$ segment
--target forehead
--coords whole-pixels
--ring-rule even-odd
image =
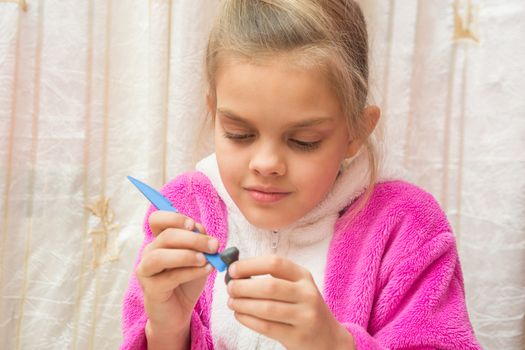
[[[256,61],[236,58],[228,60],[223,60],[221,66],[216,75],[216,89],[217,107],[235,111],[244,115],[275,115],[289,119],[295,116],[299,118],[304,116],[313,117],[325,116],[334,117],[342,114],[338,99],[322,69],[315,67],[295,64],[287,58],[273,57],[268,59]]]

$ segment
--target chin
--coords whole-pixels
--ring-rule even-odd
[[[254,226],[260,229],[273,231],[275,230],[279,230],[291,224],[295,220],[290,220],[289,218],[283,219],[285,218],[278,218],[272,217],[272,215],[259,214],[257,215],[244,215],[248,222]]]

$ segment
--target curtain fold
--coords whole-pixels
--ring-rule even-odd
[[[89,0],[77,3],[54,0],[0,1],[0,224],[0,349],[116,349],[120,343],[120,305],[142,237],[141,226],[148,203],[125,179],[130,174],[158,188],[178,173],[191,169],[197,160],[212,150],[212,133],[202,127],[207,119],[202,72],[206,39],[218,2],[154,0],[134,2],[119,0]],[[468,308],[478,337],[486,349],[524,349],[525,267],[525,118],[525,79],[525,42],[519,38],[525,31],[525,3],[518,0],[504,2],[457,0],[435,2],[361,1],[368,22],[371,41],[371,101],[382,105],[386,150],[409,172],[410,180],[433,193],[446,211],[456,233],[465,280]]]

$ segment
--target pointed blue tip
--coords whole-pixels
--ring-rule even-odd
[[[144,183],[130,176],[126,176],[144,196],[158,209],[167,211],[178,212],[176,208],[174,208],[169,200],[156,190]],[[211,265],[215,267],[218,271],[223,272],[226,268],[226,264],[222,260],[218,254],[205,254],[206,258]],[[195,229],[194,232],[199,233],[199,231]]]

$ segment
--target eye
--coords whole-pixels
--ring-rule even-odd
[[[247,133],[237,133],[225,132],[223,136],[228,139],[238,142],[247,142],[251,140],[254,136],[253,134]]]
[[[313,151],[319,147],[322,141],[318,141],[308,142],[295,139],[290,139],[289,141],[291,142],[294,147],[300,150],[305,151]]]

